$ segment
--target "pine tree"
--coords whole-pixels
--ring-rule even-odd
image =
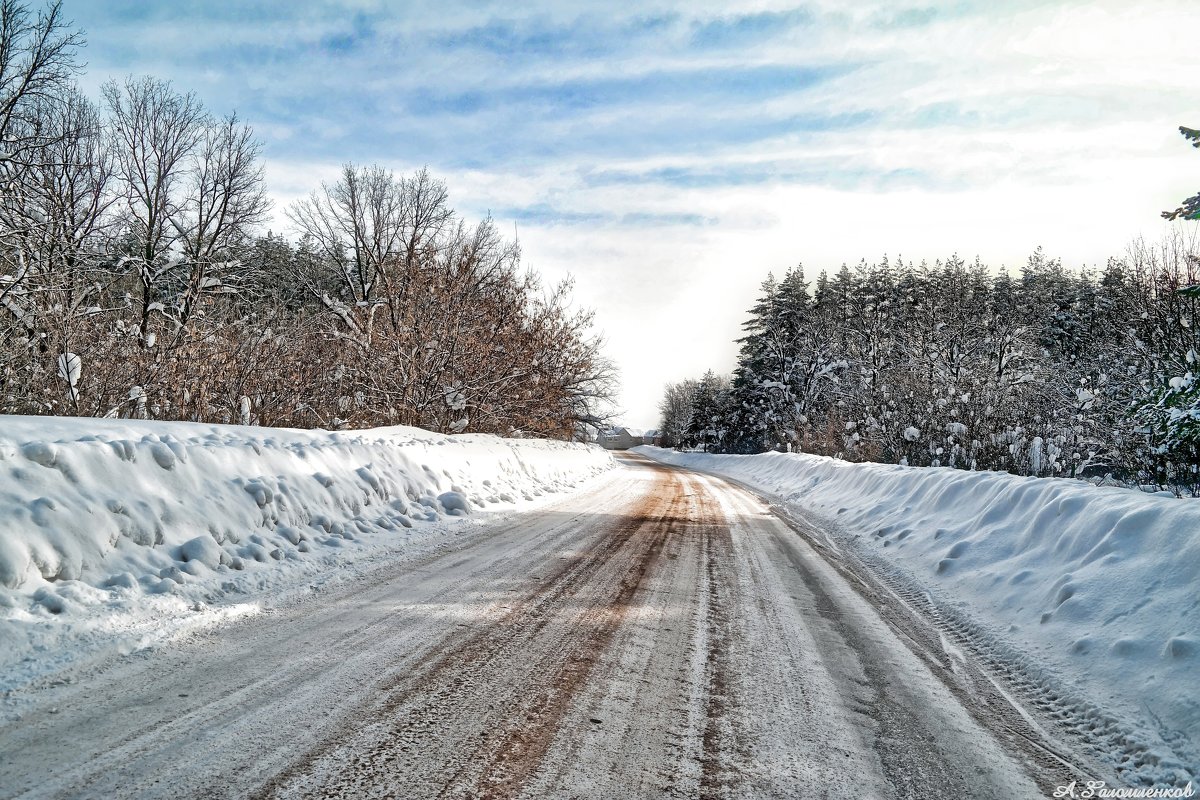
[[[706,452],[724,452],[724,446],[728,432],[729,400],[729,380],[716,375],[710,368],[703,376],[694,391],[691,404],[689,426],[687,432],[694,442]]]
[[[739,339],[740,349],[737,366],[734,370],[731,385],[729,431],[730,446],[733,451],[745,453],[759,452],[770,437],[771,402],[765,384],[772,373],[771,354],[772,320],[776,317],[779,287],[772,273],[761,285],[761,293],[743,326],[744,335]]]

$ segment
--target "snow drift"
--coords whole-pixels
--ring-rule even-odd
[[[636,450],[656,459],[727,475],[829,519],[851,545],[885,559],[910,578],[908,582],[963,611],[1007,645],[1129,723],[1148,718],[1154,739],[1163,739],[1195,762],[1200,728],[1200,503],[1064,479],[1024,478],[1005,473],[847,462],[806,454],[712,455],[643,447]]]
[[[609,455],[597,447],[540,440],[511,440],[481,435],[445,436],[405,427],[346,432],[303,431],[184,423],[0,416],[0,642],[0,667],[41,642],[37,630],[86,618],[89,631],[112,625],[103,614],[199,609],[220,597],[283,589],[366,555],[404,551],[426,532],[445,528],[427,524],[489,508],[505,509],[548,492],[565,490],[613,465]]]

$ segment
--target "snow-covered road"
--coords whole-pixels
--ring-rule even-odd
[[[447,551],[317,594],[298,605],[243,620],[168,647],[76,668],[37,696],[23,718],[0,727],[0,797],[625,797],[1038,798],[1074,778],[1097,777],[1011,704],[998,683],[899,598],[849,566],[826,560],[818,536],[782,519],[751,494],[722,480],[628,456],[624,466],[576,495],[473,532]]]

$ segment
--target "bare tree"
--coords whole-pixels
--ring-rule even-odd
[[[187,324],[205,292],[239,292],[242,264],[233,256],[237,247],[249,241],[254,230],[265,221],[270,204],[266,196],[259,146],[250,127],[239,123],[235,114],[207,125],[200,138],[179,215],[172,223],[180,237],[187,279],[178,304],[178,318],[181,328]]]
[[[357,167],[347,163],[339,180],[332,184],[325,184],[308,198],[294,203],[287,213],[294,224],[315,242],[320,252],[339,273],[342,292],[351,304],[370,303],[379,292],[379,278],[388,261],[400,253],[404,243],[404,182],[380,167]]]
[[[234,256],[235,248],[249,241],[252,233],[265,219],[270,206],[265,191],[259,146],[250,127],[240,123],[235,114],[213,121],[193,94],[176,93],[168,83],[146,77],[106,84],[103,92],[113,120],[117,175],[121,189],[122,210],[131,238],[129,258],[137,267],[141,291],[139,328],[144,339],[148,334],[152,312],[159,311],[173,322],[176,336],[184,335],[206,294],[238,292],[242,265]]]
[[[70,23],[63,20],[61,0],[34,16],[26,3],[16,0],[0,0],[0,141],[3,147],[0,163],[24,165],[29,162],[31,149],[39,147],[52,134],[41,131],[39,110],[47,102],[57,101],[68,87],[79,68],[75,58],[76,51],[84,42],[82,33],[71,30]]]
[[[544,297],[537,276],[520,271],[520,246],[503,238],[490,218],[471,226],[456,218],[448,203],[445,185],[423,170],[402,179],[382,169],[345,166],[340,179],[292,206],[288,216],[322,257],[297,275],[328,312],[328,335],[354,343],[344,350],[338,374],[349,376],[353,394],[339,398],[338,419],[353,424],[409,423],[450,432],[471,430],[507,433],[511,428],[571,439],[582,425],[598,426],[603,418],[602,401],[612,395],[613,369],[599,357],[599,341],[589,337],[590,317],[568,311],[566,284]]]
[[[298,276],[332,313],[336,315],[361,348],[370,348],[376,316],[381,307],[386,309],[393,330],[403,325],[403,307],[415,274],[422,266],[422,258],[438,249],[438,240],[453,216],[445,186],[422,170],[410,178],[400,178],[379,167],[357,167],[347,163],[339,180],[291,206],[286,214],[336,272],[340,298],[324,292],[325,275],[304,273]]]
[[[37,262],[41,271],[63,276],[65,295],[57,300],[67,307],[73,307],[91,292],[86,269],[102,246],[99,240],[106,224],[106,213],[112,201],[110,192],[111,158],[104,141],[103,126],[97,108],[76,90],[41,105],[39,126],[43,136],[42,143],[30,150],[35,164],[27,169],[20,191],[8,197],[0,208],[0,221],[27,254],[27,258]]]
[[[15,357],[48,348],[38,313],[44,289],[37,281],[43,265],[30,262],[29,245],[49,236],[43,219],[35,212],[40,199],[30,197],[27,190],[38,185],[30,173],[47,161],[46,146],[53,144],[60,132],[52,126],[43,126],[45,111],[60,101],[78,67],[74,55],[84,38],[62,19],[61,4],[57,2],[35,16],[26,4],[17,0],[0,0],[0,205],[4,208],[0,225],[0,333],[0,385],[7,394],[11,386],[22,384],[22,393],[36,381],[26,371],[37,367],[33,361],[20,368],[14,364]]]
[[[129,259],[136,269],[140,284],[139,330],[144,339],[148,335],[152,311],[164,307],[160,294],[163,282],[175,265],[170,258],[172,248],[182,237],[179,219],[186,201],[180,194],[191,167],[189,161],[208,124],[202,105],[193,94],[178,94],[168,83],[147,76],[139,79],[129,78],[122,84],[110,81],[101,90],[112,119],[116,175],[121,191],[121,211],[130,236]]]
[[[97,303],[97,256],[103,249],[102,235],[111,198],[109,191],[110,159],[104,144],[101,121],[96,107],[78,92],[72,92],[55,101],[45,101],[41,110],[42,143],[28,151],[34,163],[24,171],[20,188],[0,201],[0,223],[7,232],[7,257],[17,257],[40,290],[54,292],[50,304],[60,309],[59,316],[65,319],[77,314],[83,305]]]
[[[8,193],[0,196],[0,227],[5,231],[0,257],[14,279],[0,286],[0,302],[17,325],[8,332],[11,346],[23,340],[29,370],[48,369],[55,356],[79,351],[78,332],[87,327],[86,318],[103,310],[103,295],[113,277],[102,268],[105,229],[111,196],[108,191],[110,162],[104,145],[101,122],[95,106],[75,91],[60,98],[40,102],[40,144],[25,151],[29,160]],[[79,394],[68,392],[70,405],[79,412]]]

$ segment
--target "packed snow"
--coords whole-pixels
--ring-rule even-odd
[[[4,416],[0,422],[0,693],[45,675],[88,652],[130,652],[215,621],[248,614],[353,574],[355,569],[396,563],[403,554],[421,552],[466,529],[457,522],[480,517],[479,511],[512,511],[575,487],[613,466],[610,456],[597,446],[477,435],[443,436],[407,426],[348,432],[305,431],[169,422]]]
[[[978,624],[1005,652],[1025,655],[1024,661],[1083,699],[1096,719],[1110,717],[1131,730],[1148,748],[1118,766],[1135,779],[1179,784],[1200,774],[1200,503],[1066,479],[1024,478],[1004,473],[849,462],[805,454],[716,455],[643,447],[636,450],[655,459],[730,476],[830,522],[825,528],[856,549],[892,566],[914,586]]]

